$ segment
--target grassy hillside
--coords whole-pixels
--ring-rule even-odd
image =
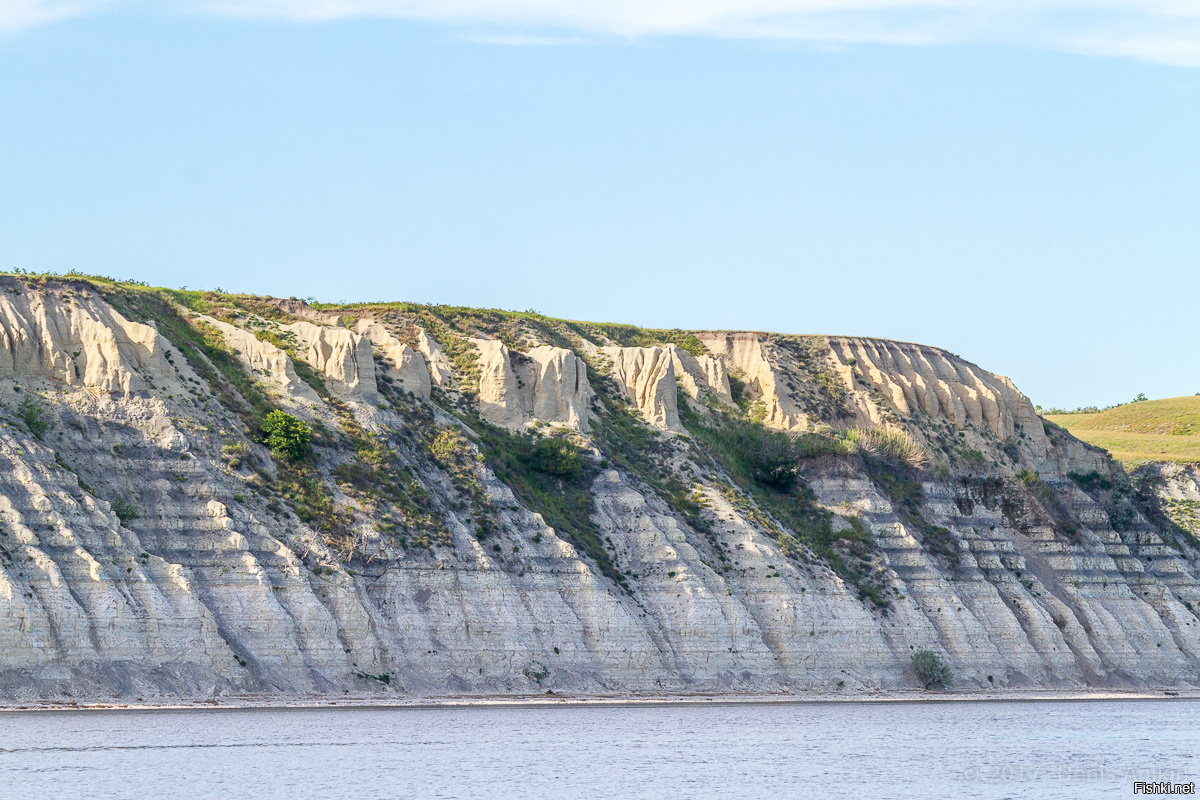
[[[1065,428],[1077,437],[1108,450],[1128,467],[1152,461],[1200,462],[1200,395],[1129,403],[1097,413],[1046,414],[1047,419]]]

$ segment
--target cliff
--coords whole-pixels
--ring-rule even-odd
[[[403,304],[311,308],[298,301],[152,289],[96,279],[2,277],[0,300],[0,696],[93,698],[362,691],[421,694],[557,691],[791,691],[912,687],[911,653],[937,651],[964,687],[1180,687],[1200,684],[1200,567],[1195,508],[1200,489],[1194,469],[1160,467],[1128,475],[1105,454],[1043,419],[1010,381],[936,348],[881,340],[718,331],[649,331],[519,314]],[[312,430],[311,453],[294,458],[267,447],[266,419],[279,410]]]

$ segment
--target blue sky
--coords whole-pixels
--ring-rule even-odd
[[[567,0],[250,0],[221,3],[0,1],[0,269],[83,270],[171,285],[347,300],[395,299],[536,310],[552,315],[668,327],[720,327],[880,336],[936,344],[1011,378],[1038,403],[1070,406],[1200,392],[1195,358],[1200,282],[1200,11],[1193,3],[926,3],[784,0],[652,0],[601,4]]]

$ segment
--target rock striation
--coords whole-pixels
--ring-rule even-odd
[[[828,340],[848,389],[855,389],[855,379],[871,389],[902,416],[909,417],[917,413],[948,420],[959,430],[971,424],[985,428],[1001,439],[1014,438],[1018,432],[1026,433],[1040,452],[1046,451],[1046,437],[1034,406],[1008,379],[988,372],[936,348],[899,342],[838,337]],[[881,418],[868,393],[861,401],[862,410],[874,422]]]
[[[149,289],[83,281],[0,279],[0,696],[8,703],[38,698],[169,698],[286,693],[523,694],[553,691],[872,691],[914,686],[909,657],[916,648],[937,651],[965,687],[1194,687],[1200,683],[1200,550],[1195,541],[1200,482],[1192,467],[1153,465],[1129,477],[1104,454],[1043,421],[1010,381],[935,348],[871,339],[780,336],[749,332],[698,332],[709,355],[694,355],[669,342],[641,348],[583,342],[568,324],[540,318],[513,332],[479,314],[435,335],[401,309],[355,309],[353,331],[295,301],[279,301],[287,319],[252,318],[253,299],[213,295],[229,314],[142,303]],[[806,494],[790,496],[812,526],[828,521],[828,546],[794,528],[778,489],[759,493],[706,446],[695,424],[718,424],[722,414],[834,443],[851,427],[889,426],[928,450],[930,466],[907,473],[908,495],[898,495],[868,454],[832,447],[798,464]],[[321,434],[307,460],[294,464],[266,450],[255,429],[249,386],[279,408],[311,418]],[[542,442],[548,425],[569,431],[582,472],[531,449],[497,450],[505,441]],[[624,397],[643,421],[604,416]],[[371,414],[361,428],[324,396]],[[495,437],[489,425],[530,432],[530,437]],[[516,353],[502,341],[547,342]]]
[[[429,401],[432,382],[430,367],[423,354],[395,336],[383,324],[371,319],[362,319],[357,322],[357,332],[368,339],[381,353],[393,379],[398,382],[403,390],[410,392],[420,399]]]
[[[654,427],[674,432],[682,432],[683,428],[679,420],[675,364],[672,348],[664,347],[628,347],[609,346],[599,348],[599,352],[610,360],[612,376],[647,422]]]
[[[546,345],[535,347],[524,353],[513,352],[499,340],[472,339],[479,354],[479,376],[478,406],[483,417],[493,424],[515,431],[534,421],[583,431],[588,429],[591,402],[594,394],[588,381],[586,364],[570,350]]]
[[[330,391],[341,398],[366,402],[377,402],[378,394],[370,339],[347,329],[326,325],[320,325],[304,320],[298,320],[281,328],[296,337],[297,349],[308,364],[322,374]]]

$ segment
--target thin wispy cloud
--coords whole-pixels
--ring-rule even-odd
[[[33,27],[47,24],[96,11],[105,4],[102,0],[0,0],[0,35],[9,34]]]
[[[640,39],[681,36],[784,41],[841,46],[858,44],[931,45],[1002,44],[1200,67],[1200,0],[164,0],[164,4],[186,13],[309,22],[359,18],[385,18],[427,21],[462,26],[465,39],[489,44],[522,45],[570,44],[595,39]],[[46,22],[106,4],[95,0],[0,0],[0,31]],[[112,0],[115,4],[130,5],[135,0]]]

